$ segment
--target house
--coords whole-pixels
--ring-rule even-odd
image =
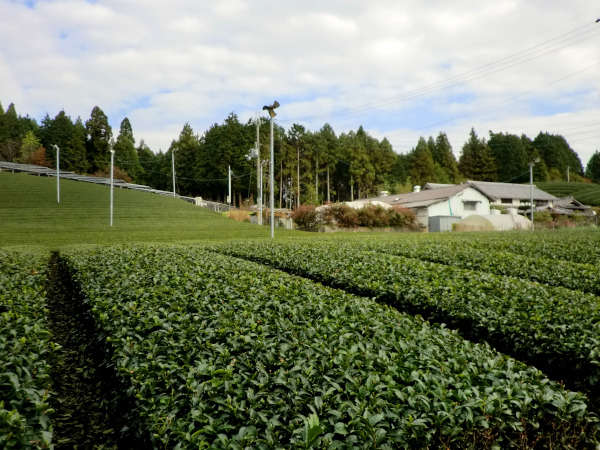
[[[583,204],[571,196],[568,196],[563,198],[559,198],[553,202],[551,206],[536,207],[536,211],[548,211],[554,215],[566,215],[570,216],[576,214],[585,215],[583,216],[591,217],[595,215],[594,210],[589,206]]]
[[[448,224],[451,228],[451,223],[473,214],[484,215],[490,215],[490,206],[488,198],[476,188],[468,184],[460,184],[431,189],[427,189],[416,192],[379,197],[372,200],[386,202],[393,206],[398,205],[410,209],[415,212],[418,221],[427,229],[440,222],[439,217],[451,218],[444,221],[445,225],[439,228],[448,229]]]
[[[531,185],[525,184],[518,184],[495,182],[473,181],[467,181],[467,184],[475,188],[486,196],[489,200],[491,205],[502,206],[508,208],[513,208],[517,209],[523,206],[529,207],[531,202]],[[558,199],[552,195],[546,192],[541,190],[534,185],[533,188],[533,199],[536,207],[551,207]]]

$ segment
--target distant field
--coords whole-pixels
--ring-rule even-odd
[[[564,197],[570,195],[582,203],[593,206],[600,206],[600,184],[556,182],[545,182],[543,183],[536,183],[536,186],[549,193],[558,197]]]
[[[56,179],[22,174],[14,174],[2,172],[0,176],[0,246],[41,246],[49,248],[75,244],[101,244],[135,242],[172,242],[198,240],[211,240],[268,237],[268,228],[246,223],[240,223],[177,199],[122,189],[115,189],[113,227],[109,227],[109,191],[107,187],[69,180],[61,180],[61,204],[56,205]],[[290,232],[277,230],[277,234],[289,234]]]

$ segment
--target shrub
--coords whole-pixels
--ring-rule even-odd
[[[385,227],[390,225],[390,221],[389,216],[387,210],[380,206],[371,205],[367,205],[357,211],[359,224],[361,226],[373,228],[374,227]]]
[[[412,210],[398,205],[387,211],[389,215],[389,222],[390,226],[397,227],[405,227],[411,229],[417,229],[416,216]]]
[[[294,221],[299,229],[306,231],[318,231],[319,226],[321,225],[321,221],[319,215],[315,209],[315,206],[311,205],[302,205],[293,212],[291,216]]]
[[[329,223],[333,222],[339,226],[345,228],[356,228],[359,224],[358,214],[356,210],[344,204],[337,204],[327,208],[326,213],[325,220]]]
[[[241,222],[250,222],[250,215],[248,211],[246,210],[241,210],[233,209],[228,212],[228,217],[236,221]]]

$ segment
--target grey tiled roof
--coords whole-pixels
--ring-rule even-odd
[[[462,184],[458,185],[450,185],[446,187],[402,194],[377,197],[375,200],[381,201],[395,205],[401,205],[410,204],[414,207],[419,206],[424,206],[445,200],[470,187],[468,184]]]
[[[494,182],[473,181],[469,180],[467,183],[480,191],[489,198],[493,200],[506,198],[524,200],[529,200],[531,195],[530,185],[526,184],[518,184]],[[557,201],[556,197],[538,188],[534,184],[533,196],[534,200],[551,201]]]

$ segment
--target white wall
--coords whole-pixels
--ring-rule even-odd
[[[449,199],[429,206],[428,211],[428,216],[436,216],[440,215],[447,216],[457,216],[463,218],[474,214],[483,215],[490,215],[490,204],[488,198],[475,189],[469,187]],[[476,201],[476,208],[474,211],[464,210],[464,201]]]

